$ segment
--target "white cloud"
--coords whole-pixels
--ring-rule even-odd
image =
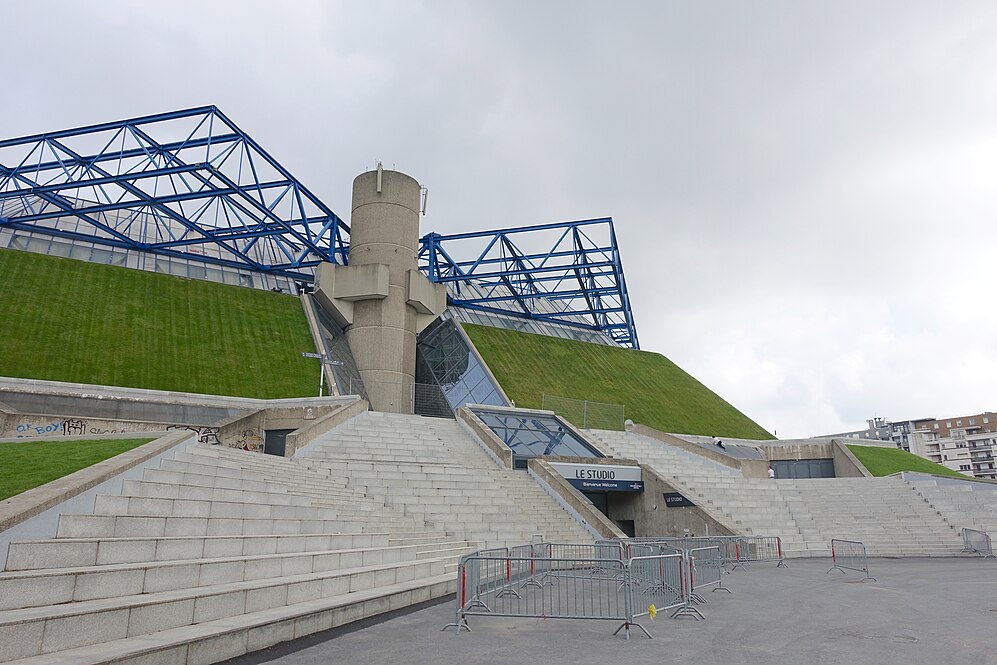
[[[353,176],[379,159],[413,174],[433,192],[424,230],[468,230],[607,215],[615,217],[642,346],[670,357],[764,426],[788,437],[856,428],[873,415],[899,418],[993,410],[991,382],[997,363],[997,311],[989,305],[996,280],[997,109],[997,9],[990,3],[724,3],[478,3],[172,2],[157,5],[109,2],[19,3],[6,8],[5,48],[18,59],[7,71],[0,136],[7,137],[208,103],[216,104],[342,215],[347,217]]]

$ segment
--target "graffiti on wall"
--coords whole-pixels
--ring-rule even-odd
[[[163,429],[162,425],[143,423],[130,423],[78,418],[65,418],[67,419],[24,420],[13,426],[13,433],[0,432],[0,436],[13,436],[17,438],[31,438],[41,436],[58,436],[77,437],[91,435],[130,433],[141,433],[147,431],[159,431]],[[168,430],[184,429],[198,434],[198,441],[202,443],[215,444],[219,443],[217,427],[201,427],[182,425],[172,425],[164,428]]]
[[[218,435],[219,431],[218,427],[207,426],[203,427],[184,425],[171,425],[166,428],[168,431],[181,430],[186,430],[198,434],[198,443],[214,445],[219,444],[219,440]]]
[[[14,426],[14,437],[19,438],[29,438],[39,436],[46,436],[59,435],[76,437],[80,436],[93,435],[123,433],[142,430],[125,429],[116,423],[117,427],[113,427],[111,423],[100,421],[92,423],[84,419],[74,418],[57,420],[39,421],[34,420],[22,421]]]
[[[235,444],[235,447],[249,451],[258,451],[262,453],[264,441],[258,430],[252,429],[248,429],[243,431],[241,435]]]

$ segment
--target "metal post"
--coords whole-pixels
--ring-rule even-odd
[[[583,400],[583,429],[587,429],[587,406],[588,400]]]

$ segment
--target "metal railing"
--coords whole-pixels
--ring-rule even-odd
[[[831,546],[833,567],[828,570],[826,574],[834,570],[838,570],[844,574],[849,570],[863,573],[862,581],[870,580],[877,581],[869,572],[868,560],[865,547],[862,542],[836,539],[831,539]]]
[[[722,563],[718,547],[700,548],[691,551],[665,552],[656,544],[605,540],[590,544],[538,543],[485,550],[461,557],[457,572],[456,619],[443,627],[471,631],[466,618],[472,616],[613,620],[622,622],[613,635],[622,632],[628,640],[633,627],[650,638],[651,634],[636,620],[645,616],[653,618],[658,612],[671,611],[671,618],[687,616],[702,620],[703,615],[692,603],[706,601],[697,591],[710,587],[727,590],[721,583]]]
[[[964,546],[963,552],[974,552],[986,558],[996,558],[992,549],[991,538],[988,533],[982,531],[966,528],[962,528],[962,534]]]
[[[706,603],[706,599],[697,592],[701,589],[712,587],[711,592],[722,590],[731,593],[730,589],[723,586],[724,563],[720,553],[720,548],[716,546],[691,549],[688,552],[691,600],[698,603]]]
[[[724,567],[728,573],[738,569],[747,569],[747,564],[753,562],[776,561],[778,567],[788,567],[785,560],[780,537],[776,536],[708,536],[706,537],[655,537],[631,538],[622,542],[652,544],[661,547],[668,547],[677,550],[686,550],[705,547],[718,547]]]
[[[625,406],[621,404],[611,404],[570,398],[542,393],[541,409],[552,411],[577,427],[584,429],[594,429],[624,431],[625,427]]]

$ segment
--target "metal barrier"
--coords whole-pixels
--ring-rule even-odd
[[[777,561],[777,567],[788,567],[784,559],[781,541],[781,537],[777,536],[747,536],[741,538],[746,546],[745,556],[747,561],[752,562]]]
[[[707,602],[699,592],[706,588],[729,590],[722,583],[724,563],[719,546],[678,549],[665,544],[606,540],[592,544],[540,543],[485,550],[461,557],[458,568],[458,586],[455,621],[443,627],[469,630],[466,617],[476,615],[549,618],[617,620],[622,622],[614,634],[624,631],[628,640],[632,626],[650,638],[651,634],[635,619],[671,610],[671,617],[706,618],[693,604]]]
[[[698,590],[710,587],[712,592],[722,590],[731,593],[730,589],[723,586],[724,566],[719,547],[712,547],[696,548],[688,551],[687,556],[689,566],[691,601],[701,603],[707,603],[706,599],[698,593]]]
[[[707,537],[658,537],[632,538],[622,542],[634,544],[646,544],[683,550],[705,547],[718,547],[724,568],[730,573],[739,568],[746,569],[749,562],[777,561],[777,567],[788,567],[785,561],[780,536],[709,536]]]
[[[863,573],[862,581],[870,580],[879,581],[870,575],[865,547],[862,542],[836,539],[831,539],[831,546],[833,566],[826,574],[836,569],[845,574],[847,569]]]
[[[704,618],[698,610],[691,606],[691,587],[688,581],[688,563],[685,554],[678,553],[652,556],[642,556],[631,559],[627,570],[629,583],[623,586],[627,596],[630,623],[641,629],[647,636],[651,637],[643,627],[634,620],[644,616],[649,616],[653,619],[656,612],[673,610],[671,617],[691,616],[697,619]]]
[[[973,529],[963,528],[962,534],[964,545],[963,552],[974,552],[979,554],[986,558],[996,558],[993,552],[991,544],[991,538],[989,534],[985,532]]]

